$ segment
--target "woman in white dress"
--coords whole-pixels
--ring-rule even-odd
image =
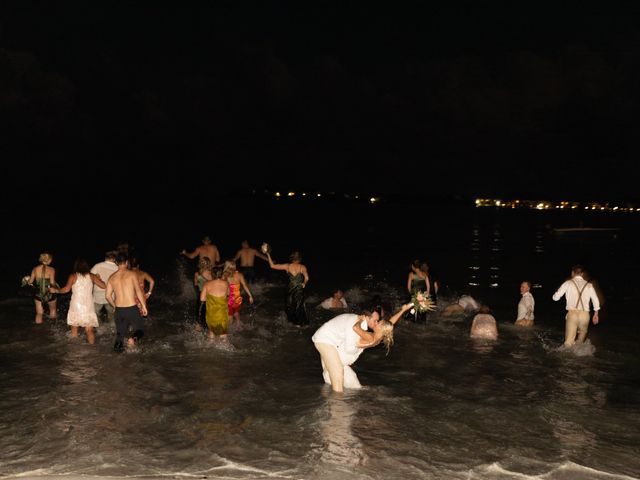
[[[90,268],[87,262],[83,259],[77,259],[74,264],[73,271],[70,275],[66,285],[62,288],[52,288],[49,290],[53,293],[65,294],[71,291],[72,295],[67,316],[67,324],[71,326],[71,337],[78,337],[78,327],[85,327],[87,338],[89,344],[94,344],[95,340],[95,334],[93,329],[98,326],[98,321],[93,302],[93,285],[95,284],[102,288],[106,288],[106,285],[99,276],[90,272]]]
[[[325,383],[331,384],[333,391],[342,393],[344,388],[358,389],[362,387],[351,366],[365,349],[376,346],[383,342],[388,352],[393,342],[393,332],[394,326],[406,311],[414,306],[411,302],[402,306],[400,310],[387,320],[380,318],[380,312],[378,308],[373,312],[365,311],[361,314],[342,314],[324,323],[313,335],[312,340],[321,357],[321,361]],[[370,332],[366,328],[371,328],[374,333]]]

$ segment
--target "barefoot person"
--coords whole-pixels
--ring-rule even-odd
[[[521,283],[520,288],[521,299],[518,305],[517,321],[515,321],[515,325],[527,327],[533,326],[534,320],[534,312],[535,302],[533,296],[530,292],[531,284],[527,279]]]
[[[595,326],[599,323],[599,316],[600,304],[599,299],[593,284],[585,279],[585,273],[582,265],[574,265],[571,271],[571,277],[562,284],[552,297],[554,301],[559,301],[564,295],[566,300],[565,333],[564,345],[568,347],[576,343],[576,333],[577,335],[577,341],[581,343],[585,342],[589,325],[590,315],[590,305],[592,305],[594,312],[592,321]]]
[[[333,392],[343,392],[343,388],[362,388],[356,374],[350,367],[365,349],[374,347],[383,342],[388,353],[393,341],[393,332],[395,324],[399,321],[404,313],[413,307],[412,302],[404,305],[388,320],[380,319],[380,308],[376,307],[373,312],[365,311],[360,314],[342,314],[324,323],[315,333],[312,338],[313,343],[320,354],[325,383],[331,384]],[[371,329],[374,333],[368,332],[367,328]]]
[[[93,289],[94,285],[104,289],[106,285],[99,276],[90,272],[90,268],[85,259],[77,259],[74,264],[73,271],[68,278],[67,284],[62,288],[50,288],[52,293],[65,294],[72,291],[67,317],[67,324],[71,326],[71,337],[78,338],[78,328],[83,327],[86,332],[87,340],[89,344],[94,344],[95,340],[94,328],[98,328],[98,321],[94,306],[93,295]]]
[[[34,300],[36,312],[35,323],[39,324],[43,323],[44,307],[48,305],[49,313],[49,318],[54,319],[57,317],[57,308],[56,295],[50,291],[50,287],[56,287],[58,286],[55,280],[55,268],[50,266],[53,260],[52,255],[48,252],[43,252],[39,257],[39,265],[33,268],[27,283],[35,287]]]
[[[249,243],[246,239],[241,242],[241,247],[237,252],[233,260],[237,262],[239,259],[240,263],[240,267],[238,269],[243,275],[249,284],[253,283],[255,279],[255,272],[254,268],[255,258],[257,257],[263,260],[268,261],[267,257],[259,252],[254,248],[250,247]]]
[[[133,335],[127,339],[128,346],[133,346],[144,336],[144,321],[142,317],[147,315],[146,299],[141,289],[136,273],[128,269],[128,258],[122,253],[115,258],[118,269],[109,279],[107,283],[105,295],[109,303],[115,308],[116,338],[113,351],[122,352],[124,339],[129,336],[129,326],[133,331]],[[137,305],[138,301],[141,306],[140,310]]]
[[[212,339],[218,336],[226,340],[228,331],[229,320],[228,307],[228,298],[229,284],[222,276],[222,269],[216,269],[214,273],[214,279],[204,283],[200,296],[200,300],[206,303],[206,322],[208,329],[208,337]]]
[[[188,258],[193,259],[197,257],[200,260],[205,257],[209,258],[214,266],[220,264],[220,255],[218,249],[216,245],[212,244],[210,237],[206,236],[202,239],[202,244],[195,248],[194,252],[188,252],[183,249],[180,253]]]

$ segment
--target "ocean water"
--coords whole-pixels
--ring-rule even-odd
[[[0,305],[0,478],[447,479],[640,479],[640,367],[638,315],[634,308],[638,298],[638,222],[635,216],[585,212],[502,211],[461,205],[395,201],[373,205],[358,202],[233,199],[234,222],[204,223],[198,211],[169,212],[111,225],[87,219],[52,217],[37,225],[15,221],[10,258],[5,258]],[[94,346],[87,345],[84,336],[71,340],[64,320],[69,296],[60,299],[60,319],[35,325],[33,303],[18,287],[19,279],[35,265],[40,250],[52,250],[60,281],[65,281],[75,255],[97,263],[103,252],[125,238],[134,245],[144,267],[158,282],[149,306],[145,340],[138,352],[113,353],[114,328],[102,323]],[[274,261],[285,262],[291,249],[300,249],[310,274],[306,301],[312,325],[302,329],[287,324],[283,310],[285,275],[256,262],[259,279],[252,287],[256,304],[243,306],[241,325],[232,329],[229,345],[208,341],[190,325],[195,295],[191,282],[195,264],[176,254],[183,248],[192,249],[204,234],[211,235],[225,257],[233,256],[242,238],[272,244]],[[382,347],[365,351],[353,366],[365,388],[336,395],[323,383],[318,355],[309,337],[331,314],[314,308],[336,285],[344,289],[352,312],[367,307],[372,296],[379,293],[390,311],[406,301],[407,265],[415,258],[425,258],[442,285],[437,308],[422,325],[403,318],[397,326],[393,348],[387,357]],[[576,263],[584,263],[600,287],[604,301],[600,325],[590,327],[588,346],[563,351],[564,305],[549,298]],[[498,341],[474,341],[469,338],[470,317],[444,318],[439,311],[464,292],[489,305],[498,322]],[[513,327],[522,279],[532,280],[537,322],[531,330]],[[554,228],[579,226],[618,228],[618,230],[555,234]]]

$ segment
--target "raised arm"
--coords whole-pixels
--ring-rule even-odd
[[[268,260],[268,258],[257,250],[255,249],[253,249],[254,254],[259,258],[266,261]]]
[[[187,251],[183,249],[181,252],[181,254],[189,258],[190,259],[194,259],[199,253],[199,247],[198,247],[192,252],[187,252]]]
[[[270,267],[275,270],[279,270],[288,271],[288,268],[289,264],[275,264],[272,259],[270,253],[267,253],[267,257]]]
[[[402,306],[398,312],[394,314],[390,319],[389,317],[389,322],[390,322],[394,325],[399,321],[405,312],[409,310],[413,307],[413,303],[407,303]]]

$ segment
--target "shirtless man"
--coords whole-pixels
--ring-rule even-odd
[[[180,253],[191,259],[193,259],[197,256],[199,260],[207,256],[214,266],[220,264],[220,255],[218,249],[215,245],[211,243],[211,239],[206,235],[202,240],[202,245],[196,247],[194,251],[190,253],[183,249]]]
[[[129,325],[133,330],[133,336],[127,339],[127,346],[134,346],[143,337],[144,320],[141,316],[147,316],[146,298],[140,287],[136,273],[128,269],[128,257],[121,252],[116,258],[118,270],[109,277],[106,287],[105,297],[114,309],[114,314],[116,326],[116,339],[113,351],[122,352],[124,338],[128,335]],[[136,299],[140,306],[140,310],[136,303]]]
[[[240,259],[240,265],[239,270],[244,276],[249,283],[253,283],[255,278],[254,265],[255,257],[261,258],[263,260],[268,261],[267,257],[259,252],[254,248],[250,247],[248,240],[243,240],[241,243],[241,249],[236,254],[233,260],[236,262]]]

